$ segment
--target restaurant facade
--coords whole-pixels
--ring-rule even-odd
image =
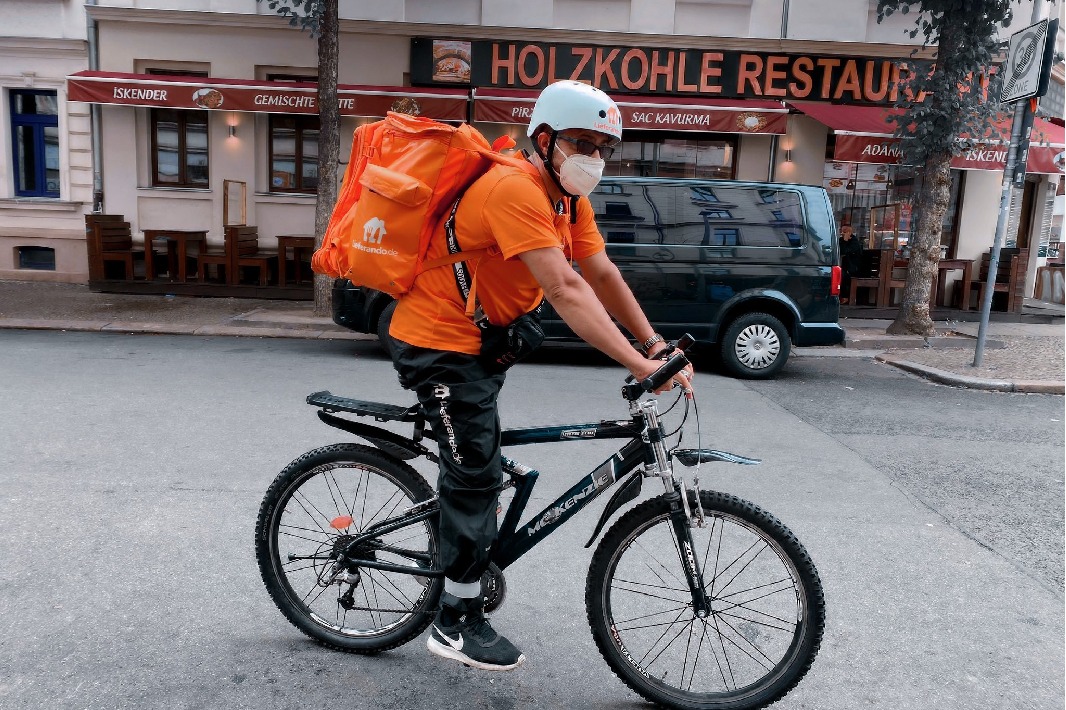
[[[900,148],[890,118],[908,72],[928,68],[903,40],[910,22],[880,25],[870,19],[867,3],[792,2],[787,18],[755,1],[741,17],[735,4],[596,0],[532,3],[520,12],[507,2],[450,3],[446,18],[439,4],[397,1],[392,3],[342,3],[340,54],[341,170],[345,167],[353,129],[394,109],[450,122],[471,121],[491,140],[506,133],[525,148],[528,118],[538,90],[552,81],[571,78],[595,84],[617,99],[625,128],[622,147],[608,163],[607,174],[764,180],[825,185],[840,223],[850,223],[868,248],[892,248],[904,254],[914,222],[915,169],[899,165]],[[87,8],[97,30],[95,69],[71,71],[56,92],[58,104],[82,116],[99,106],[99,173],[103,213],[123,216],[134,232],[180,230],[206,234],[201,250],[220,246],[225,223],[256,225],[262,249],[276,249],[278,237],[313,233],[318,139],[315,42],[252,0],[204,1],[200,11],[134,8],[105,3]],[[992,245],[999,205],[1008,121],[955,160],[943,252],[949,258],[976,259]],[[1014,211],[1006,246],[1030,247],[1029,288],[1049,242],[1054,196],[1062,175],[1063,125],[1037,118],[1028,164],[1029,174]],[[807,13],[842,12],[856,26],[831,40]],[[87,259],[85,243],[56,244],[56,265]],[[0,250],[0,277],[38,275],[5,263],[11,249]],[[89,281],[89,267],[63,270],[63,280]],[[567,25],[547,29],[538,8],[551,18],[570,17]],[[0,243],[12,244],[0,223]]]

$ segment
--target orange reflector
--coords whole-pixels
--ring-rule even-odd
[[[352,525],[353,519],[351,516],[345,515],[343,516],[339,516],[333,519],[330,523],[331,527],[338,530],[342,530],[347,528]]]

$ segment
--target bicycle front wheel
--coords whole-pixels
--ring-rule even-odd
[[[593,557],[586,585],[587,614],[595,640],[604,658],[621,680],[644,698],[672,708],[744,710],[763,707],[783,697],[809,670],[820,644],[825,624],[824,597],[818,574],[805,549],[783,524],[755,505],[727,494],[705,491],[701,495],[707,526],[691,529],[695,552],[700,562],[711,613],[703,619],[696,616],[682,564],[680,549],[671,523],[669,505],[664,496],[645,501],[620,518],[602,540]]]
[[[410,466],[374,448],[352,444],[338,444],[317,449],[301,456],[278,475],[264,497],[256,527],[256,554],[264,584],[279,609],[294,626],[326,646],[350,652],[374,653],[398,646],[419,635],[431,622],[444,580],[339,562],[341,555],[358,533],[434,496],[429,484]],[[360,559],[417,569],[435,567],[438,553],[438,525],[436,516],[366,540],[352,553]]]

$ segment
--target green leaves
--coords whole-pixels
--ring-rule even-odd
[[[289,26],[298,27],[302,30],[307,30],[312,38],[318,35],[323,9],[323,0],[257,0],[257,2],[266,2],[267,6],[282,17],[289,19]]]
[[[912,10],[916,12],[915,27],[907,33],[913,38],[922,33],[924,47],[936,45],[936,61],[928,72],[924,68],[912,72],[906,79],[897,106],[905,111],[894,119],[898,136],[912,139],[901,141],[905,164],[921,165],[937,154],[957,155],[970,148],[975,140],[985,136],[993,117],[1001,108],[998,102],[1000,81],[997,72],[1003,41],[998,36],[999,29],[1010,22],[1016,0],[878,0],[878,23],[896,12],[907,14]]]

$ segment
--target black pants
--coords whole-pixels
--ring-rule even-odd
[[[476,356],[453,352],[425,349],[392,339],[393,361],[402,386],[415,391],[438,444],[440,455],[438,490],[440,509],[441,562],[447,578],[460,583],[478,582],[489,564],[489,553],[498,533],[496,513],[502,481],[500,454],[500,426],[496,401],[506,376],[487,372]]]

